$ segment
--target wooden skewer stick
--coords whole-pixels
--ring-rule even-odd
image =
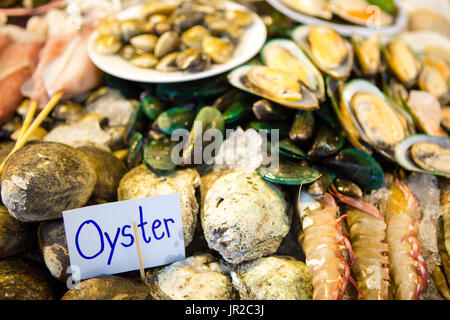
[[[3,162],[0,167],[0,175],[2,172],[6,162],[11,156],[13,154],[17,151],[23,147],[29,138],[33,133],[42,123],[48,115],[54,108],[56,106],[63,95],[63,92],[58,92],[52,97],[48,103],[36,118],[25,133],[21,133],[21,137],[17,140],[16,144],[13,149]]]
[[[37,103],[36,101],[32,101],[30,104],[26,117],[24,120],[19,136],[16,142],[16,144],[21,140],[28,129],[30,125],[36,111],[37,107]]]
[[[136,244],[137,251],[139,260],[140,270],[141,279],[145,284],[145,274],[143,262],[138,235],[137,227],[136,222],[133,222],[133,227]]]

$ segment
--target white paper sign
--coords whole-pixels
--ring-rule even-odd
[[[133,221],[137,226],[138,236],[144,267],[148,268],[168,264],[185,258],[185,251],[179,194],[166,195],[129,200],[81,208],[63,212],[63,216],[71,266],[79,268],[81,280],[93,277],[130,271],[139,269],[139,261],[133,227]]]

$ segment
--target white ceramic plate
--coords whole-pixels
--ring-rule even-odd
[[[240,65],[245,63],[256,55],[260,50],[266,41],[267,33],[265,24],[257,14],[254,14],[254,23],[246,29],[238,45],[235,49],[231,60],[223,64],[213,64],[209,69],[202,72],[195,73],[179,72],[162,72],[151,69],[144,69],[136,67],[117,55],[104,55],[97,52],[93,49],[93,44],[97,36],[95,31],[91,34],[88,44],[88,55],[96,66],[105,72],[117,77],[133,81],[149,83],[170,83],[191,81],[210,77],[224,73]],[[120,20],[132,18],[138,18],[141,4],[127,9],[119,13],[116,17]],[[248,11],[248,9],[232,2],[224,1],[223,5],[228,9],[244,10]]]
[[[391,34],[391,35],[399,33],[406,27],[408,19],[407,12],[401,2],[397,0],[395,1],[398,8],[398,13],[395,22],[392,26],[377,28],[372,28],[356,25],[350,23],[346,24],[336,23],[304,14],[290,8],[279,0],[267,0],[273,7],[295,21],[304,24],[318,24],[325,25],[334,29],[344,36],[351,36],[355,34],[358,34],[362,36],[369,36],[376,33]]]

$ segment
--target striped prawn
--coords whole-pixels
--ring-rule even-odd
[[[301,219],[303,230],[303,247],[306,257],[306,263],[312,277],[313,286],[314,290],[313,295],[313,300],[338,300],[343,298],[349,281],[354,282],[350,274],[350,267],[354,259],[352,248],[348,239],[343,232],[341,223],[345,216],[338,217],[338,208],[334,199],[330,194],[326,193],[318,201],[306,192],[300,192],[298,202],[298,207]],[[348,253],[350,261],[346,259],[346,251]]]

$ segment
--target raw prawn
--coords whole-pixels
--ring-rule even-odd
[[[353,259],[353,254],[350,243],[343,233],[341,228],[341,224],[343,217],[337,218],[338,208],[334,199],[330,194],[325,193],[321,200],[315,200],[312,196],[302,191],[299,196],[299,209],[301,217],[304,235],[303,243],[303,247],[306,257],[306,263],[311,274],[314,288],[313,299],[318,300],[331,300],[342,299],[344,295],[349,281],[352,280],[350,274],[350,263],[346,259],[344,250],[348,250],[351,262]]]

